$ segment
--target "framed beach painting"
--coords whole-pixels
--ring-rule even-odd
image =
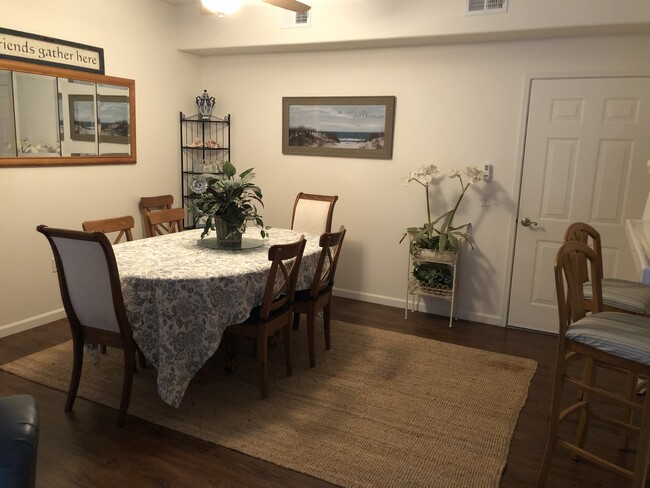
[[[95,135],[96,131],[95,124],[95,101],[93,95],[72,94],[68,96],[70,127],[70,139],[77,141],[95,141]]]
[[[381,97],[283,97],[283,119],[282,150],[283,154],[386,159],[392,159],[395,100],[395,96]]]
[[[125,144],[129,144],[130,140],[130,129],[129,98],[125,96],[103,95],[98,95],[97,110],[98,114],[99,134],[99,142]]]

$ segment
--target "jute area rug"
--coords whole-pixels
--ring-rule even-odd
[[[232,376],[222,371],[223,362],[217,353],[217,365],[203,382],[193,381],[177,411],[163,403],[156,393],[154,369],[140,370],[135,376],[129,414],[244,453],[342,486],[383,486],[498,487],[507,458],[510,440],[536,367],[534,361],[351,324],[332,321],[332,350],[325,351],[319,327],[316,368],[308,368],[305,325],[293,337],[294,376],[285,377],[282,346],[270,352],[270,399],[261,400],[255,359],[246,344],[240,346],[238,371]],[[71,341],[2,366],[5,371],[58,390],[67,391],[71,367]],[[85,362],[79,393],[81,397],[117,408],[121,389],[121,351],[110,348],[98,366]]]

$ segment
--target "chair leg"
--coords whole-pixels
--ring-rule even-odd
[[[133,377],[135,369],[135,356],[134,351],[129,348],[124,348],[124,373],[122,394],[120,406],[117,419],[117,424],[120,428],[124,426],[125,418],[129,403],[132,389]]]
[[[637,390],[637,375],[630,371],[627,374],[625,397],[632,402],[634,402]],[[619,443],[619,448],[622,450],[629,450],[630,436],[627,429],[621,429],[621,433]],[[622,422],[626,424],[633,424],[634,414],[633,410],[629,408],[624,408]]]
[[[323,308],[323,312],[324,334],[326,350],[329,350],[331,347],[331,320],[330,301]]]
[[[291,346],[291,324],[289,320],[284,328],[282,333],[284,341],[285,360],[287,376],[292,376],[293,371],[292,369]]]
[[[293,313],[293,330],[295,331],[299,330],[300,320],[300,313]]]
[[[236,336],[229,334],[224,334],[223,338],[226,357],[226,364],[225,368],[226,372],[233,374],[237,371],[237,353],[238,339]]]
[[[84,346],[83,339],[73,336],[73,366],[68,394],[65,406],[65,412],[71,412],[77,393],[83,365],[83,350]]]
[[[590,411],[590,393],[584,389],[581,393],[581,400],[585,402],[585,406],[580,411],[577,430],[574,440],[574,444],[582,449],[584,445],[591,418]],[[592,359],[588,358],[587,357],[583,374],[583,382],[585,385],[592,386],[595,384],[595,380],[597,368]],[[577,454],[572,454],[571,458],[577,461],[578,457]]]
[[[315,307],[310,307],[310,308],[307,314],[307,327],[308,347],[309,361],[310,367],[316,367],[315,355],[314,332],[314,326],[316,311]]]
[[[140,349],[141,348],[137,348],[137,353],[139,365],[141,369],[146,369],[147,367],[147,362],[145,357],[143,353]]]
[[[557,352],[556,365],[552,396],[549,427],[546,446],[538,480],[537,487],[541,488],[545,486],[551,460],[555,449],[558,431],[559,418],[561,403],[561,399],[563,387],[563,382],[562,378],[565,371],[565,355],[564,348],[560,347]]]
[[[266,341],[268,340],[263,327],[257,326],[257,340],[256,340],[258,364],[260,385],[261,387],[261,398],[268,398],[269,394],[268,389],[268,371],[267,366],[268,350]]]
[[[644,406],[642,416],[641,427],[639,435],[634,467],[633,479],[632,486],[635,488],[643,488],[646,484],[648,465],[648,457],[650,454],[650,399],[646,396],[643,403]]]

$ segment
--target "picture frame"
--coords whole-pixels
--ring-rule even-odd
[[[93,95],[88,95],[72,94],[68,96],[68,101],[70,125],[70,139],[77,141],[95,141],[96,134],[95,119],[95,103]]]
[[[62,142],[65,140],[64,135],[65,132],[64,127],[63,103],[63,98],[61,93],[57,93],[58,120],[59,137],[59,141]]]
[[[97,102],[99,143],[107,143],[130,144],[130,135],[129,99],[127,96],[113,95],[97,95]]]
[[[394,121],[396,96],[364,96],[362,97],[283,97],[282,128],[282,154],[297,155],[324,156],[359,158],[391,159],[393,150]]]

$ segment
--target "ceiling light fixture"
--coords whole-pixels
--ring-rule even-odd
[[[202,5],[209,11],[213,13],[218,13],[220,18],[225,14],[229,14],[233,13],[239,9],[241,5],[241,0],[201,0]]]

